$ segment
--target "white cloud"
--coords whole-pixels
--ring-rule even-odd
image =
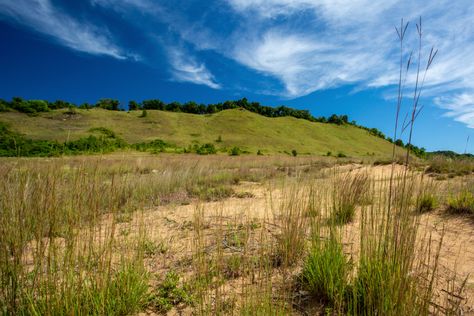
[[[450,96],[446,96],[438,97],[434,98],[434,102],[439,106],[444,109],[448,110],[445,116],[452,117],[457,121],[461,122],[465,124],[470,128],[474,128],[474,93],[461,93]]]
[[[118,59],[135,58],[123,52],[121,48],[114,44],[106,30],[101,30],[89,23],[85,22],[80,22],[63,12],[53,6],[50,0],[17,0],[13,1],[5,0],[0,0],[0,15],[4,15],[20,24],[26,25],[39,32],[55,38],[61,44],[78,51],[96,55],[107,55]]]
[[[196,84],[205,85],[211,88],[216,89],[220,89],[221,87],[215,80],[214,76],[210,72],[203,63],[198,63],[195,58],[188,54],[184,51],[180,49],[168,47],[168,53],[170,61],[172,68],[172,75],[174,80],[181,82],[190,82]]]
[[[148,0],[91,0],[91,4],[97,6],[101,6],[107,8],[111,8],[117,11],[126,13],[130,8],[134,8],[145,13],[155,13],[159,11],[160,7],[152,2]]]
[[[424,96],[433,100],[436,105],[448,110],[448,115],[474,129],[474,53],[474,24],[471,19],[474,14],[474,2],[467,0],[454,2],[445,0],[433,1],[429,3],[404,0],[399,1],[345,0],[226,0],[231,8],[241,17],[253,22],[252,29],[243,28],[231,56],[246,66],[279,79],[287,89],[282,94],[291,97],[297,97],[316,91],[351,83],[359,85],[359,89],[375,87],[393,87],[398,81],[398,45],[394,26],[399,24],[401,17],[411,20],[406,43],[408,50],[416,47],[416,24],[418,16],[423,16],[424,39],[422,69],[425,64],[430,47],[435,45],[439,52],[425,82]],[[407,86],[411,88],[416,78],[412,72],[407,78]],[[304,12],[304,21],[300,16]],[[241,47],[246,47],[245,51],[241,51]],[[385,95],[396,95],[390,92]],[[417,67],[413,63],[412,70]]]
[[[292,34],[285,30],[277,29],[272,29],[254,40],[249,42],[241,42],[232,53],[234,58],[243,64],[258,71],[272,75],[279,79],[284,83],[286,90],[283,94],[289,97],[295,97],[307,94],[317,90],[327,89],[341,84],[358,82],[371,72],[366,61],[374,57],[368,52],[362,51],[352,55],[348,51],[340,49],[341,44],[330,41],[321,41],[311,35],[297,34]],[[371,63],[378,62],[374,58]],[[345,45],[351,45],[349,40]],[[239,47],[249,47],[243,50]]]

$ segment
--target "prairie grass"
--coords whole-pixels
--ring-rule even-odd
[[[394,176],[391,199],[388,179],[385,175],[371,176],[369,171],[333,167],[327,158],[294,157],[196,156],[111,156],[49,159],[6,160],[1,166],[0,201],[0,296],[1,314],[60,314],[125,315],[147,310],[163,313],[172,309],[199,315],[285,315],[299,313],[315,314],[326,311],[336,314],[427,315],[434,311],[432,305],[437,265],[438,244],[431,246],[429,237],[419,235],[420,217],[413,215],[414,201],[421,201],[426,192],[436,192],[426,177],[420,177],[415,171]],[[151,214],[185,209],[191,203],[192,215],[174,229],[172,237],[161,235],[161,227],[147,222]],[[261,190],[246,199],[232,199],[233,193],[211,199],[206,194],[192,194],[193,190],[215,191],[239,188],[253,182]],[[335,205],[352,205],[351,221],[334,221]],[[349,243],[345,237],[354,230],[359,237]],[[176,249],[176,238],[185,240],[183,248]],[[243,205],[249,205],[239,212],[232,210]],[[178,261],[172,258],[182,251]],[[442,307],[449,303],[436,302]]]
[[[354,174],[350,173],[343,174],[334,180],[333,200],[333,211],[331,220],[338,224],[346,224],[352,222],[354,218],[357,206],[364,202],[369,197],[367,194],[369,187],[368,175],[363,172],[358,172]]]
[[[452,196],[453,197],[448,198],[447,207],[447,212],[451,214],[459,214],[474,215],[474,194],[470,191],[465,189],[456,195]]]
[[[440,156],[434,156],[428,160],[428,166],[426,169],[426,173],[435,175],[439,177],[443,175],[447,175],[448,177],[452,177],[468,175],[474,172],[474,158],[451,158]]]

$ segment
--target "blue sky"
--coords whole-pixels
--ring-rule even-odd
[[[439,51],[425,81],[420,103],[423,109],[415,124],[414,143],[430,150],[449,149],[464,153],[468,135],[472,140],[466,151],[474,153],[474,2],[470,0],[447,1],[299,0],[188,0],[184,1],[134,0],[0,0],[0,98],[9,99],[14,96],[49,100],[64,99],[78,103],[95,101],[104,97],[117,98],[125,105],[130,100],[157,98],[167,101],[193,101],[209,103],[244,97],[268,105],[286,105],[311,111],[314,115],[347,114],[360,124],[378,128],[391,137],[393,132],[398,76],[398,44],[395,29],[402,17],[409,22],[404,53],[405,61],[412,50],[417,54],[416,23],[419,16],[423,17],[422,69],[432,45]],[[409,110],[417,63],[414,58],[406,78],[406,98],[402,105],[402,117]]]

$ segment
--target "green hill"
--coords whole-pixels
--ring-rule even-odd
[[[214,143],[217,148],[228,148],[236,146],[255,154],[258,150],[271,154],[295,151],[301,154],[323,155],[329,151],[334,154],[341,153],[355,157],[371,155],[386,157],[391,156],[392,144],[387,141],[369,134],[366,130],[350,125],[338,125],[315,122],[289,117],[270,118],[241,109],[225,110],[214,114],[204,115],[148,110],[146,117],[140,117],[142,111],[109,111],[98,108],[87,110],[78,109],[72,112],[63,109],[40,113],[35,116],[31,116],[17,112],[0,112],[0,122],[6,123],[10,129],[32,139],[43,140],[71,141],[90,135],[89,129],[100,127],[108,128],[129,143],[137,143],[160,139],[184,148],[194,143]],[[219,137],[222,141],[216,142]]]

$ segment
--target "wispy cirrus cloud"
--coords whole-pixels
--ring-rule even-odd
[[[7,18],[19,24],[30,27],[36,31],[51,37],[61,44],[75,50],[86,53],[96,55],[106,55],[118,59],[137,58],[137,56],[132,54],[128,54],[121,48],[115,44],[107,30],[99,28],[88,22],[83,21],[79,21],[53,5],[50,0],[17,0],[13,1],[5,0],[0,0],[0,18]]]
[[[468,93],[464,93],[456,94],[449,96],[434,97],[434,102],[442,108],[447,110],[446,116],[454,118],[457,121],[466,124],[469,128],[474,128],[474,93]]]
[[[290,98],[305,95],[312,92],[354,83],[359,89],[376,88],[389,88],[387,95],[396,95],[389,90],[398,82],[397,41],[394,27],[402,16],[411,21],[406,47],[406,54],[411,49],[416,49],[416,33],[415,24],[419,16],[423,16],[424,30],[423,54],[426,59],[432,45],[438,48],[439,52],[425,82],[424,101],[448,110],[447,115],[454,119],[474,128],[474,29],[474,25],[471,20],[474,15],[474,2],[466,0],[455,3],[443,0],[429,3],[402,1],[335,0],[226,0],[230,7],[244,19],[256,21],[251,29],[241,29],[244,34],[231,55],[243,65],[279,79],[286,89],[281,93]],[[412,73],[407,79],[408,88],[414,83],[416,77]],[[247,47],[248,52],[241,52],[238,47]],[[423,59],[421,67],[425,66]]]
[[[146,13],[156,13],[160,11],[160,7],[159,5],[148,0],[91,0],[91,4],[95,6],[99,6],[107,8],[111,8],[115,10],[115,11],[124,12],[132,8]]]
[[[167,51],[172,68],[171,69],[172,76],[174,80],[181,82],[188,82],[201,85],[205,85],[211,88],[215,89],[219,89],[222,87],[215,80],[214,76],[212,74],[207,68],[205,64],[197,62],[193,56],[188,54],[182,49],[174,47],[168,47]]]
[[[153,34],[153,42],[157,42],[162,46],[168,58],[172,80],[180,82],[187,82],[207,86],[214,89],[220,89],[221,85],[217,83],[214,76],[204,63],[199,61],[197,56],[191,51],[179,45],[179,42],[192,42],[201,44],[197,49],[205,49],[206,43],[211,35],[203,32],[192,33],[193,26],[192,23],[182,17],[181,14],[171,11],[165,6],[159,3],[148,0],[90,0],[93,5],[114,10],[123,14],[127,18],[131,20],[135,18],[133,10],[152,18],[158,22],[166,24],[170,29],[179,34],[180,38],[178,41],[171,35],[171,39],[166,36],[160,36]],[[149,62],[153,65],[153,59]],[[158,42],[155,38],[159,38]],[[189,40],[193,37],[193,41]]]

